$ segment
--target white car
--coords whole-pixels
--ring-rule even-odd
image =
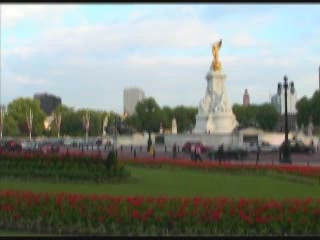
[[[277,152],[279,150],[279,146],[273,145],[269,144],[271,143],[265,142],[261,142],[260,144],[259,142],[260,151],[263,152]],[[251,143],[245,148],[249,151],[247,152],[257,152],[258,150],[258,145],[255,143]]]

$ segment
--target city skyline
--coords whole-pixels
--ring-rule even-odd
[[[320,5],[279,5],[264,4],[255,5],[173,4],[128,4],[44,5],[1,4],[1,104],[7,104],[17,97],[32,97],[35,92],[52,92],[64,99],[64,104],[77,108],[104,109],[121,113],[123,109],[122,95],[125,88],[134,85],[142,88],[148,96],[154,97],[160,106],[171,106],[184,105],[197,107],[206,85],[205,77],[212,59],[210,44],[219,39],[223,38],[223,47],[220,54],[223,70],[227,75],[226,85],[231,103],[242,103],[243,89],[249,88],[251,104],[269,102],[269,92],[276,93],[277,83],[282,81],[285,74],[294,82],[300,98],[306,95],[310,98],[319,85],[319,63],[320,47],[316,40],[320,38],[320,31],[316,24],[320,21]]]

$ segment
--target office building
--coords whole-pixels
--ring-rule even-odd
[[[284,125],[285,116],[284,118],[285,111],[285,107],[284,88],[282,88],[281,93],[279,96],[276,92],[271,98],[271,102],[272,104],[276,109],[279,114],[279,118],[277,124],[277,128],[276,126],[277,131],[284,132],[284,128],[285,124]],[[297,123],[296,116],[297,111],[296,108],[297,98],[297,94],[296,90],[292,95],[289,88],[287,91],[287,103],[288,123],[288,127],[289,131],[294,131],[296,127],[296,121]]]
[[[38,99],[40,101],[40,105],[41,109],[45,112],[47,116],[52,114],[52,113],[55,109],[57,107],[62,104],[62,102],[61,98],[56,96],[52,94],[44,93],[34,94],[34,99]]]
[[[145,94],[143,90],[139,88],[135,87],[130,87],[132,88],[125,88],[124,91],[123,99],[124,103],[124,114],[130,115],[134,114],[137,103],[145,98]]]
[[[285,101],[284,97],[285,93],[284,92],[284,88],[282,88],[281,95],[276,94],[271,97],[271,102],[277,110],[281,115],[285,113]],[[296,108],[297,98],[297,94],[296,90],[292,95],[289,88],[287,91],[287,110],[288,114],[296,114],[297,112]]]

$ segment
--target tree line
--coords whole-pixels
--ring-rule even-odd
[[[171,129],[173,117],[176,119],[178,133],[188,132],[194,128],[196,122],[197,108],[184,106],[169,107],[169,106],[160,107],[154,98],[146,98],[138,103],[134,114],[123,119],[120,115],[114,112],[99,111],[92,109],[81,109],[75,110],[74,108],[63,105],[58,106],[54,111],[55,114],[62,114],[60,129],[60,136],[68,135],[69,136],[84,136],[85,132],[83,126],[83,116],[86,111],[90,114],[89,136],[98,136],[102,135],[104,118],[108,115],[108,126],[115,124],[116,121],[121,121],[125,124],[135,129],[139,132],[151,130],[153,132],[159,132],[161,124],[163,129]],[[3,124],[3,136],[28,136],[29,132],[26,117],[30,109],[33,113],[32,136],[57,136],[57,128],[54,120],[50,125],[50,130],[45,129],[44,122],[46,115],[41,108],[39,100],[30,98],[17,98],[7,105],[7,114],[4,115]],[[239,124],[243,126],[254,125],[266,131],[271,131],[275,129],[279,116],[275,108],[269,103],[258,105],[254,105],[245,106],[237,104],[233,104],[233,111]],[[297,122],[300,127],[303,123],[306,127],[311,115],[314,126],[320,126],[320,90],[317,90],[310,99],[303,97],[296,104],[297,112]]]

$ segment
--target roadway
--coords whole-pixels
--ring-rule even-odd
[[[96,146],[84,146],[82,151],[82,147],[62,147],[60,150],[62,154],[67,152],[71,154],[99,154],[99,151],[102,157],[106,157],[109,151],[114,148],[111,146],[106,146],[104,145],[99,148]],[[134,151],[136,151],[136,158],[152,158],[153,156],[147,152],[147,146],[133,146],[132,148],[129,146],[124,146],[116,149],[119,160],[127,158],[134,158]],[[317,152],[313,154],[301,153],[292,153],[292,162],[294,165],[315,166],[320,166],[320,152]],[[258,164],[279,164],[279,152],[260,152]],[[165,148],[164,146],[155,146],[155,159],[173,159],[172,149]],[[246,157],[243,161],[244,164],[256,164],[257,157],[257,153],[249,153],[248,157]],[[180,148],[178,153],[177,151],[177,160],[191,160],[191,154],[182,152]],[[201,154],[202,160],[206,162],[210,160],[207,153]],[[225,159],[225,161],[233,163],[242,162],[239,160]]]

